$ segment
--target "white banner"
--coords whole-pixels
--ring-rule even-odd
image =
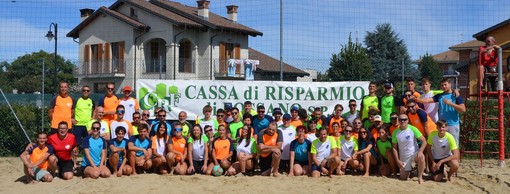
[[[348,82],[292,82],[270,81],[230,81],[216,80],[212,81],[208,80],[154,80],[142,79],[137,81],[137,88],[136,95],[142,110],[150,110],[153,117],[153,110],[157,107],[163,107],[167,112],[167,119],[177,120],[179,112],[183,111],[187,112],[188,120],[194,120],[198,117],[203,118],[202,110],[205,105],[211,105],[213,108],[213,115],[215,115],[217,109],[224,108],[224,103],[232,103],[232,106],[242,110],[244,106],[244,101],[251,101],[255,110],[257,106],[261,105],[265,106],[266,112],[271,115],[273,108],[280,107],[284,113],[290,113],[290,108],[295,105],[301,108],[305,108],[309,113],[316,107],[321,107],[324,115],[331,114],[336,104],[342,104],[344,108],[344,112],[348,110],[348,100],[355,99],[359,104],[363,96],[368,94],[368,88],[369,82],[362,81]]]

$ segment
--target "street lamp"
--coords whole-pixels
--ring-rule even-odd
[[[49,27],[49,30],[45,37],[49,40],[47,41],[52,41],[53,38],[55,38],[55,44],[54,61],[54,72],[53,70],[54,75],[53,82],[53,86],[56,86],[57,84],[57,51],[58,33],[58,27],[57,23],[54,23],[52,22]],[[52,25],[54,27],[55,35],[51,30]]]

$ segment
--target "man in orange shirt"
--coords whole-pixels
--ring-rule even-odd
[[[278,172],[280,159],[282,151],[283,136],[281,131],[277,129],[276,122],[272,121],[269,125],[267,129],[260,132],[257,138],[258,150],[260,155],[259,160],[259,165],[263,176],[268,176],[272,173],[276,178],[279,174]],[[296,112],[297,115],[297,109]]]
[[[68,123],[69,130],[72,128],[72,122],[71,118],[74,113],[72,109],[73,105],[73,100],[68,94],[68,83],[64,81],[59,83],[59,95],[54,97],[50,103],[50,106],[48,112],[48,116],[51,123],[51,128],[50,135],[58,132],[58,123],[64,121]]]
[[[291,109],[291,120],[290,125],[294,127],[295,129],[298,126],[303,125],[302,121],[300,119],[298,114],[299,108],[298,106],[292,106]]]
[[[21,159],[24,165],[24,171],[27,179],[27,183],[33,183],[35,177],[35,181],[50,182],[53,180],[53,176],[47,171],[48,165],[48,157],[53,154],[53,147],[46,144],[48,136],[46,132],[39,132],[37,135],[37,140],[36,144],[29,145],[30,148],[24,151],[20,156]]]
[[[106,93],[105,97],[99,100],[98,106],[103,106],[104,108],[104,113],[103,120],[110,121],[115,119],[116,117],[116,109],[119,104],[119,99],[114,94],[115,87],[114,83],[108,83],[105,89],[106,89]]]
[[[409,119],[409,124],[413,125],[414,126],[427,138],[432,131],[436,130],[436,125],[433,121],[423,109],[417,108],[416,103],[414,100],[408,100],[407,103],[407,115]]]

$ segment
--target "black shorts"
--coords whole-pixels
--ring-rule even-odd
[[[442,163],[438,171],[437,169],[433,174],[434,175],[443,174],[444,172],[444,166],[448,164]],[[434,162],[437,163],[441,160],[443,159],[434,159]]]
[[[290,160],[280,160],[279,166],[279,170],[282,171],[286,172],[290,170]]]
[[[294,164],[298,164],[302,166],[309,165],[309,161],[302,161],[294,160]]]
[[[271,169],[272,157],[272,155],[271,154],[266,157],[264,157],[260,156],[259,159],[259,164],[261,172],[265,172],[267,170]]]
[[[57,163],[59,175],[60,176],[62,177],[64,173],[69,172],[74,172],[74,164],[73,160],[61,160],[59,159]]]
[[[82,141],[82,139],[88,135],[87,131],[86,126],[73,126],[72,132],[76,139],[77,144],[81,147]]]
[[[203,174],[205,172],[202,172],[202,169],[201,169],[204,164],[204,163],[203,159],[202,161],[199,161],[193,160],[193,164],[195,171],[190,174],[195,174],[195,173],[199,174]]]

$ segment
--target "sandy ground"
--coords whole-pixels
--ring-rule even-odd
[[[367,178],[349,175],[338,177],[313,179],[308,177],[289,177],[281,176],[276,178],[256,176],[250,177],[215,177],[202,175],[186,176],[176,176],[149,174],[144,174],[135,176],[103,179],[84,179],[76,176],[72,180],[66,181],[57,178],[51,183],[37,183],[28,185],[23,183],[23,175],[22,164],[19,158],[0,158],[0,193],[28,193],[32,194],[47,193],[175,193],[290,193],[345,193],[349,192],[386,193],[448,193],[452,194],[479,193],[510,193],[510,167],[503,168],[497,167],[495,160],[484,160],[484,167],[480,168],[479,160],[463,160],[457,179],[454,183],[437,183],[426,179],[425,184],[419,185],[416,178],[406,181],[374,176]]]

